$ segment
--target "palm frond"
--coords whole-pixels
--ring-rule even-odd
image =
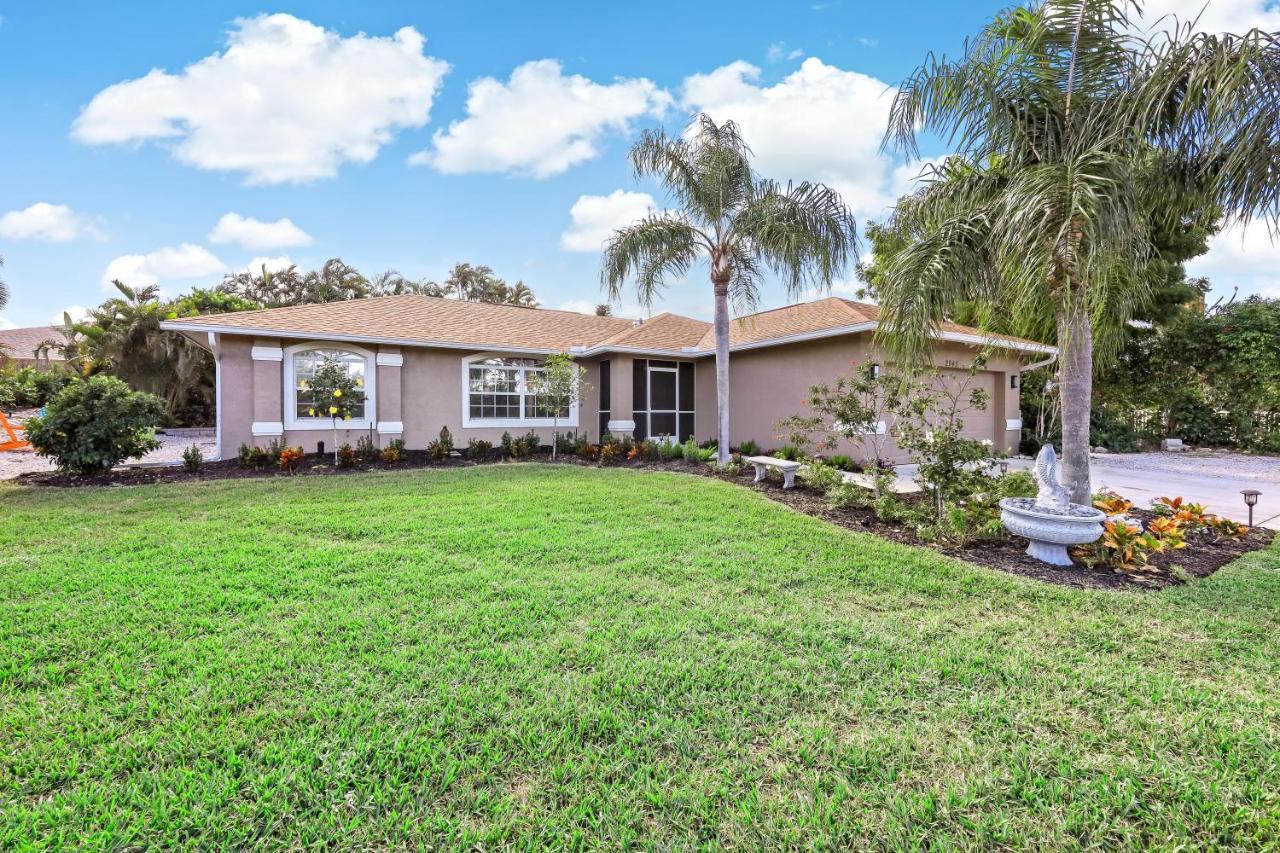
[[[702,251],[707,247],[699,231],[687,221],[675,214],[661,212],[650,214],[639,222],[617,231],[606,241],[600,282],[612,301],[620,299],[623,284],[634,276],[637,296],[642,304],[648,307],[666,286],[669,276],[684,276],[697,261]]]

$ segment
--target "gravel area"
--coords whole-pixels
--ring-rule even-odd
[[[134,460],[126,465],[153,464],[179,461],[184,450],[193,443],[199,446],[207,459],[213,456],[215,448],[215,439],[213,435],[197,437],[180,437],[161,434],[156,437],[161,443],[161,447],[145,456],[142,460]],[[37,454],[31,449],[0,452],[0,480],[12,479],[24,473],[50,471],[56,469],[52,461]],[[10,419],[20,424],[27,418],[35,414],[35,410],[19,410],[10,414]]]
[[[1248,455],[1226,451],[1208,450],[1124,454],[1112,453],[1092,455],[1092,461],[1095,466],[1105,469],[1133,471],[1149,471],[1154,473],[1209,477],[1220,477],[1228,475],[1233,479],[1255,480],[1263,482],[1280,483],[1280,457]]]

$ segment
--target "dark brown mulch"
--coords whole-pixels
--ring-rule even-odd
[[[1025,555],[1025,542],[1011,537],[978,543],[961,548],[921,540],[913,530],[880,521],[870,509],[833,509],[822,495],[800,486],[785,491],[779,478],[755,483],[750,469],[736,475],[721,473],[704,464],[676,460],[650,463],[627,463],[623,466],[714,477],[752,489],[791,508],[849,529],[870,533],[901,543],[930,548],[967,562],[1050,583],[1081,588],[1108,589],[1157,589],[1181,584],[1194,577],[1206,577],[1244,554],[1269,546],[1276,533],[1257,527],[1242,541],[1220,541],[1207,532],[1189,535],[1185,549],[1155,555],[1140,572],[1119,572],[1109,568],[1078,565],[1060,568],[1048,566]],[[479,461],[456,457],[434,461],[423,451],[407,451],[399,463],[359,462],[350,468],[335,467],[331,456],[306,455],[292,475],[275,469],[259,470],[241,467],[236,459],[205,463],[199,472],[188,472],[180,467],[118,469],[99,477],[86,477],[58,472],[37,472],[20,475],[16,480],[23,485],[60,487],[105,486],[355,473],[372,471],[467,467],[503,461],[496,454]],[[596,466],[594,462],[570,455],[557,458],[557,464]],[[523,460],[534,464],[552,462],[548,452]],[[1132,511],[1145,522],[1154,516],[1146,511]]]

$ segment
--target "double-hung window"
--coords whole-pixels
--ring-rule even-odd
[[[464,360],[464,426],[474,427],[489,426],[551,425],[557,419],[562,426],[576,426],[576,406],[562,405],[557,413],[549,402],[534,393],[531,379],[542,371],[542,361],[534,359],[500,356],[475,356]]]

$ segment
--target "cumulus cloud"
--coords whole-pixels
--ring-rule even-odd
[[[260,275],[264,267],[269,272],[278,272],[284,270],[293,265],[293,262],[288,255],[271,257],[261,256],[252,258],[244,267],[236,271],[241,272],[246,271],[255,275]]]
[[[710,72],[685,78],[682,102],[692,111],[705,111],[719,123],[731,119],[737,122],[756,156],[756,165],[762,174],[780,180],[810,180],[824,182],[840,192],[861,223],[866,218],[879,218],[896,198],[895,185],[902,177],[895,173],[895,162],[879,150],[893,95],[887,84],[873,77],[833,66],[811,56],[795,71],[773,86],[759,85],[760,68],[740,60]]]
[[[1280,242],[1273,241],[1265,221],[1255,220],[1246,226],[1234,225],[1224,229],[1212,239],[1208,253],[1187,263],[1188,275],[1208,277],[1213,284],[1215,293],[1226,296],[1237,286],[1242,294],[1259,294],[1280,299]]]
[[[561,236],[561,247],[569,251],[600,252],[604,242],[615,230],[630,225],[643,218],[658,206],[653,197],[647,193],[618,189],[607,195],[581,195],[570,208],[571,225]]]
[[[250,249],[260,249],[278,247],[304,246],[312,243],[312,238],[288,218],[282,218],[272,222],[263,221],[250,217],[245,217],[233,212],[229,212],[220,218],[206,239],[213,243],[235,243]]]
[[[799,49],[788,49],[785,42],[780,41],[770,44],[766,52],[766,57],[770,63],[775,63],[784,60],[794,60],[804,57],[804,51]]]
[[[243,172],[251,185],[302,182],[333,176],[343,162],[369,163],[399,129],[423,127],[449,64],[424,54],[425,38],[410,26],[386,38],[362,34],[346,37],[285,13],[237,19],[223,52],[210,55],[174,74],[156,68],[143,77],[115,84],[99,92],[75,119],[72,136],[85,144],[159,143],[168,146],[181,162],[203,169]]]
[[[18,328],[16,324],[4,317],[0,315],[0,331],[11,329]]]
[[[1213,33],[1227,32],[1242,33],[1252,28],[1258,28],[1268,31],[1280,30],[1280,5],[1273,0],[1148,0],[1143,5],[1143,12],[1139,29],[1167,30],[1174,25],[1174,19],[1183,24],[1195,21],[1197,30]]]
[[[0,236],[15,239],[28,239],[52,242],[67,242],[85,235],[99,240],[103,235],[88,218],[65,205],[38,202],[24,209],[9,211],[0,216]]]
[[[670,96],[647,79],[619,79],[604,85],[579,75],[566,76],[559,61],[549,59],[529,62],[516,68],[505,83],[488,76],[469,83],[465,118],[434,134],[432,148],[412,155],[409,163],[430,166],[444,173],[493,172],[519,172],[541,178],[556,174],[599,155],[599,142],[609,132],[625,134],[635,119],[661,116],[671,102]]]
[[[142,286],[158,284],[172,280],[186,280],[200,278],[225,272],[227,268],[218,258],[202,246],[184,243],[176,247],[163,247],[147,254],[133,254],[116,257],[108,265],[102,276],[101,282],[106,290],[114,290],[111,282],[117,279],[130,286]]]
[[[67,306],[61,311],[54,315],[50,320],[50,324],[56,326],[61,326],[64,321],[64,315],[69,316],[72,322],[81,322],[89,317],[89,311],[85,306],[73,304]]]

